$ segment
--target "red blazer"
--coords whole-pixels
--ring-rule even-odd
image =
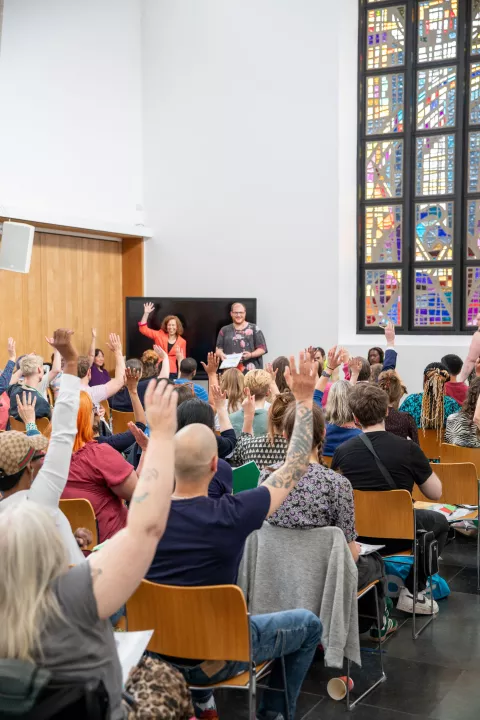
[[[169,352],[168,351],[168,333],[162,330],[154,330],[149,328],[147,324],[143,324],[139,322],[139,329],[141,333],[153,340],[153,344],[159,345],[169,355],[170,373],[177,373],[176,348],[179,347],[185,359],[187,357],[186,346],[186,342],[184,338],[177,336],[177,340]]]

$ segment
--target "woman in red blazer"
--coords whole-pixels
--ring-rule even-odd
[[[183,326],[179,318],[173,315],[168,315],[163,319],[160,330],[154,330],[148,327],[147,322],[149,315],[154,309],[153,303],[144,303],[144,313],[139,324],[139,329],[141,333],[153,340],[153,343],[160,346],[169,355],[170,375],[176,377],[179,370],[177,367],[177,351],[181,352],[183,358],[187,358],[185,339],[181,337],[184,331]]]

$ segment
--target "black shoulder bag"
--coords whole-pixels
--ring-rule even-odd
[[[417,538],[418,558],[419,566],[423,568],[425,575],[429,577],[438,572],[438,542],[433,532],[417,528]],[[374,449],[372,443],[364,432],[359,437],[370,452],[374,456],[377,466],[385,480],[391,489],[395,490],[399,489],[395,483],[390,473],[383,463]]]

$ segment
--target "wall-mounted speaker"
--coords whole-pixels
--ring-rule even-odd
[[[23,273],[28,273],[30,269],[31,260],[35,229],[34,226],[21,223],[11,222],[4,222],[2,235],[0,241],[0,269]]]

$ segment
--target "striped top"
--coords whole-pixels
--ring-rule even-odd
[[[447,418],[445,440],[448,443],[465,447],[480,448],[480,434],[474,422],[464,411],[460,411],[451,415]]]

